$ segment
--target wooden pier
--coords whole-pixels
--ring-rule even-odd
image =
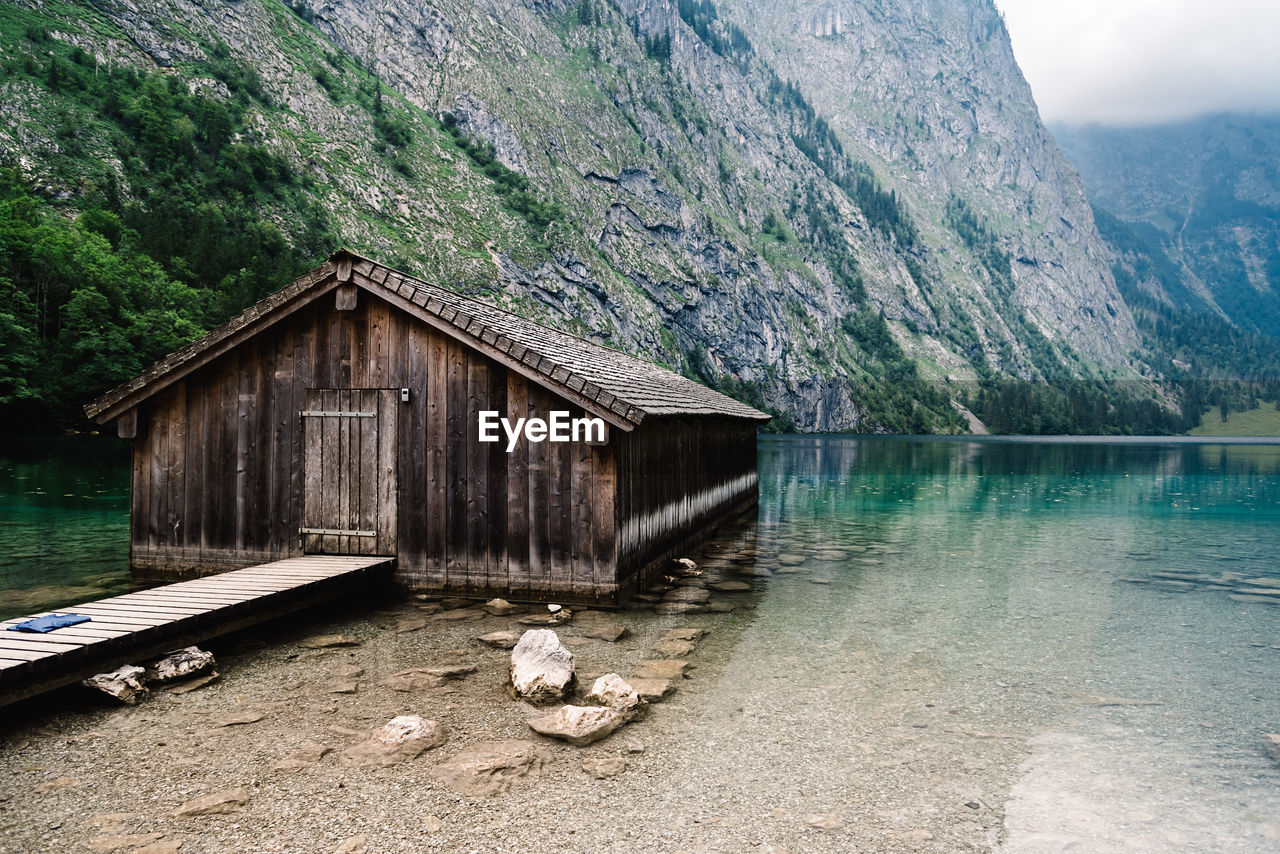
[[[95,674],[140,661],[358,591],[390,578],[396,558],[359,556],[307,555],[176,583],[0,622],[0,706],[68,685]],[[52,613],[87,615],[91,620],[42,634],[7,630],[9,626]]]

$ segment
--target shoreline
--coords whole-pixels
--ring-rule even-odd
[[[803,696],[777,697],[758,689],[775,675],[757,672],[747,631],[772,641],[782,626],[759,625],[756,610],[766,584],[807,595],[830,582],[819,570],[796,565],[797,542],[757,543],[755,525],[730,526],[695,555],[706,574],[645,599],[728,584],[710,603],[733,611],[660,614],[644,600],[618,611],[581,610],[553,631],[575,655],[579,697],[604,672],[631,678],[641,661],[678,653],[691,667],[647,714],[594,744],[578,747],[537,735],[525,723],[549,709],[513,699],[506,685],[510,653],[475,641],[488,632],[534,628],[518,623],[528,610],[547,615],[545,606],[522,606],[510,616],[491,616],[477,603],[391,595],[367,601],[348,613],[332,606],[270,628],[253,629],[208,646],[219,656],[219,679],[183,695],[160,689],[135,707],[65,689],[21,708],[31,719],[0,728],[0,852],[52,850],[62,840],[92,851],[181,852],[269,852],[568,851],[845,851],[872,843],[877,851],[989,850],[1003,834],[1003,800],[1023,753],[1019,743],[938,729],[927,734],[903,718],[902,697],[928,688],[937,675],[897,667],[862,650],[851,655],[847,685],[817,685]],[[500,794],[470,797],[439,777],[437,767],[478,746],[497,741],[531,743],[539,760]],[[386,768],[348,767],[341,754],[396,716],[414,714],[441,723],[448,738],[443,745]],[[410,668],[446,668],[476,666],[462,677],[395,691],[383,681]],[[924,750],[926,737],[982,752],[978,777],[957,758]],[[834,777],[812,764],[814,749],[849,755],[848,773]],[[226,801],[227,813],[178,818],[176,812],[200,798]],[[660,645],[672,629],[702,630],[692,649]],[[360,645],[307,649],[308,638],[351,634]],[[824,723],[797,713],[839,702],[839,719]],[[585,633],[608,623],[627,627],[615,642]],[[936,724],[952,723],[943,709],[928,710]]]

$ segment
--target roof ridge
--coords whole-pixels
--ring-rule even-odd
[[[545,332],[578,343],[611,358],[621,357],[653,378],[677,386],[691,387],[722,401],[725,408],[739,410],[736,414],[742,417],[757,417],[763,420],[770,416],[711,387],[640,357],[573,333],[515,314],[508,310],[468,295],[444,287],[343,248],[330,257],[332,262],[344,252],[353,259],[352,269],[361,262],[388,272],[381,282],[376,279],[370,279],[384,287],[393,274],[416,290],[424,291],[429,298],[423,308],[455,327],[479,340],[485,340],[483,331],[478,334],[469,329],[474,321],[498,338],[504,338],[537,354],[554,367],[545,371],[540,363],[529,366],[563,387],[576,379],[583,381],[582,393],[609,409],[628,418],[627,409],[635,409],[643,412],[652,409],[625,395],[612,392],[567,361],[547,351],[516,340],[468,308],[473,305],[482,313],[497,313],[537,327]],[[457,313],[451,320],[429,307],[432,298],[466,317],[466,323],[457,323]],[[440,295],[466,303],[463,307],[450,306],[440,299]],[[567,376],[561,378],[554,376],[556,368],[563,369]],[[598,394],[587,393],[589,388],[597,389]],[[613,405],[619,401],[624,405],[620,407]],[[493,346],[497,342],[485,341]]]
[[[510,311],[483,301],[464,293],[447,288],[441,285],[428,282],[420,276],[400,270],[344,248],[335,252],[331,259],[338,254],[345,253],[356,259],[384,269],[414,283],[426,289],[434,289],[486,308],[512,314]],[[591,346],[598,347],[612,353],[620,354],[645,366],[665,370],[651,361],[619,349],[614,348],[584,336],[546,324],[532,318],[520,317],[522,321],[538,326],[549,331],[575,339]]]
[[[137,376],[108,391],[85,407],[86,414],[100,422],[114,418],[208,362],[217,358],[334,287],[351,285],[356,274],[364,281],[360,286],[383,298],[392,297],[405,310],[568,399],[628,430],[649,415],[706,415],[768,420],[769,416],[725,394],[643,358],[532,319],[468,295],[454,291],[342,248],[319,265],[186,345],[165,356]]]

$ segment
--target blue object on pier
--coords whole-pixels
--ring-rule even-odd
[[[90,621],[90,617],[81,615],[71,614],[58,615],[54,614],[36,618],[8,627],[12,631],[39,633],[46,633],[64,627]]]

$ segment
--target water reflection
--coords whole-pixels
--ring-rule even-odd
[[[1280,851],[1278,771],[1259,741],[1280,722],[1280,575],[1272,558],[1280,547],[1280,447],[1158,442],[1035,442],[809,437],[761,440],[759,519],[707,547],[719,577],[749,577],[754,586],[752,618],[725,654],[691,735],[718,748],[688,760],[682,771],[690,779],[716,780],[716,786],[683,795],[790,816],[831,813],[856,826],[859,844],[933,851]],[[851,840],[814,835],[797,821],[779,817],[775,844],[810,850],[847,850]]]
[[[0,461],[0,617],[9,617],[88,598],[97,598],[128,589],[128,448],[124,442],[101,437],[7,438]]]

